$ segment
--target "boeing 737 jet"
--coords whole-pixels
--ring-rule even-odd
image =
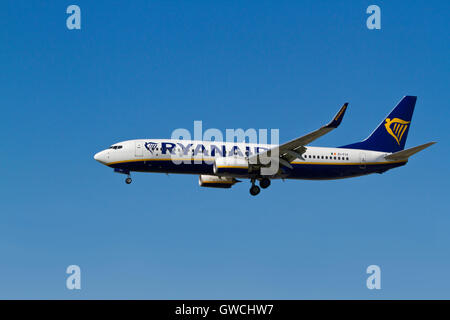
[[[94,159],[107,166],[113,168],[115,172],[127,174],[126,183],[131,184],[130,172],[148,172],[194,174],[199,176],[200,187],[230,188],[241,179],[249,179],[251,183],[250,194],[257,195],[260,191],[260,187],[264,189],[270,186],[272,179],[289,179],[330,180],[355,177],[375,173],[383,173],[388,170],[405,165],[411,156],[435,143],[431,142],[408,149],[404,149],[417,97],[413,96],[405,96],[371,134],[365,140],[339,147],[313,147],[307,145],[338,127],[343,119],[348,103],[344,104],[331,122],[315,131],[280,145],[164,139],[141,139],[124,141],[114,144],[107,149],[95,154]],[[277,165],[274,172],[267,173],[267,168]]]

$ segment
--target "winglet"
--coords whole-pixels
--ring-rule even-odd
[[[338,112],[330,123],[325,126],[325,127],[330,128],[337,128],[340,124],[343,118],[348,105],[348,103],[345,103]]]

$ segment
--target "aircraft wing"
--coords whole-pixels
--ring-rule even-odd
[[[342,120],[348,105],[348,103],[345,103],[334,117],[331,122],[324,126],[312,132],[301,137],[297,138],[259,154],[249,157],[249,164],[260,164],[259,157],[271,157],[271,153],[278,151],[280,164],[292,168],[290,162],[297,158],[302,158],[301,154],[302,155],[306,150],[305,144],[306,145],[324,135],[328,133],[339,126]]]

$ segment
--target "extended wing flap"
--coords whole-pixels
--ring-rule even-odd
[[[436,143],[437,142],[431,142],[411,148],[396,152],[385,157],[386,160],[406,160],[411,156],[423,150]]]

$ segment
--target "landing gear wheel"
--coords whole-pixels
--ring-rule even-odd
[[[252,185],[252,187],[250,189],[250,194],[254,196],[255,196],[260,193],[260,188],[258,186],[254,185]]]
[[[270,179],[266,178],[262,178],[264,179],[261,179],[259,183],[260,187],[264,189],[270,186],[271,182]]]
[[[132,180],[129,176],[128,178],[125,179],[126,184],[131,184]]]

